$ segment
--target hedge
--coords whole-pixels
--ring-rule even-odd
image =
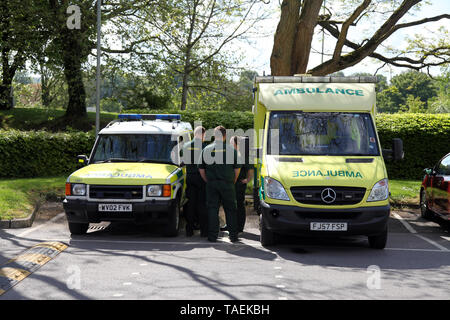
[[[376,118],[376,124],[381,142],[383,148],[391,148],[391,142],[393,138],[402,138],[405,156],[403,160],[398,162],[386,161],[389,178],[402,179],[421,179],[423,176],[423,169],[434,166],[443,156],[450,152],[450,114],[379,114]]]
[[[0,178],[14,178],[37,177],[53,176],[65,174],[69,174],[77,169],[78,165],[76,161],[76,156],[80,154],[89,154],[94,142],[95,138],[93,134],[80,132],[70,133],[52,133],[41,131],[18,131],[14,130],[6,131],[0,130]]]
[[[77,169],[76,156],[80,154],[89,154],[94,142],[94,137],[92,133],[60,133],[11,131],[0,131],[0,178],[50,176],[68,174]],[[383,148],[391,148],[392,138],[402,138],[404,146],[405,160],[398,162],[386,161],[389,178],[394,179],[420,179],[424,168],[433,166],[440,158],[450,151],[450,114],[380,114],[375,117],[379,135]],[[175,111],[148,110],[148,113],[181,113],[183,121],[189,121],[193,126],[195,121],[202,121],[202,125],[206,128],[213,128],[218,125],[222,125],[228,128],[248,130],[253,127],[253,116],[251,112],[194,111]],[[127,113],[144,112],[141,110],[127,110]]]

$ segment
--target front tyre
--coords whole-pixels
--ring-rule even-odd
[[[428,208],[427,200],[426,195],[425,189],[421,189],[420,197],[420,201],[421,217],[427,220],[429,220],[433,217],[433,213]]]
[[[260,218],[260,240],[261,244],[263,247],[267,247],[275,245],[276,241],[276,237],[275,233],[267,229],[263,215],[261,213]]]
[[[381,233],[379,235],[371,236],[368,237],[369,242],[369,246],[374,249],[378,249],[381,250],[385,248],[387,241],[387,237],[388,233],[387,226],[386,229]]]
[[[68,224],[69,226],[69,230],[72,235],[85,235],[89,227],[89,223],[73,223],[69,222]]]
[[[171,237],[175,237],[178,235],[180,224],[180,199],[177,199],[171,209],[169,210],[168,215],[168,219],[167,223],[164,228],[163,232],[164,236]]]

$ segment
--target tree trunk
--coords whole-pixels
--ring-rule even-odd
[[[79,117],[83,117],[87,116],[86,105],[86,94],[82,74],[82,63],[83,59],[82,54],[82,49],[79,42],[81,40],[77,38],[77,33],[65,28],[62,32],[63,39],[62,43],[63,55],[64,72],[68,88],[68,92],[69,100],[65,115],[66,118]]]
[[[12,81],[7,81],[6,83],[4,79],[3,82],[0,86],[0,110],[9,110],[13,108],[13,100],[11,94],[12,85]]]
[[[8,44],[10,40],[11,41],[9,32],[7,31],[11,28],[10,17],[10,13],[8,4],[6,1],[1,3],[0,10],[0,26],[2,30],[2,40],[1,38],[2,45],[1,58],[2,81],[0,84],[0,110],[7,110],[12,109],[13,106],[11,96],[11,92],[12,82],[14,75],[15,71],[11,70],[10,65],[10,49]]]
[[[312,41],[315,27],[316,27],[318,17],[322,4],[323,0],[304,0],[302,9],[296,31],[291,63],[290,75],[297,74],[302,74],[306,72],[310,54]]]
[[[12,83],[14,75],[12,70],[9,65],[9,50],[5,48],[2,51],[2,81],[0,84],[0,110],[8,110],[13,108],[11,93]]]
[[[314,30],[323,0],[304,0],[302,5],[300,0],[283,0],[281,7],[281,17],[275,35],[271,59],[271,74],[277,76],[287,76],[299,73],[305,73],[309,59],[313,34]]]
[[[281,16],[274,38],[274,44],[270,61],[272,75],[277,76],[291,75],[291,59],[295,38],[295,34],[299,17],[300,7],[301,2],[297,0],[283,0],[281,7]]]
[[[42,105],[46,107],[49,107],[51,102],[50,95],[50,90],[49,81],[43,61],[39,60],[39,68],[41,76],[41,97]]]
[[[86,100],[86,95],[82,77],[81,62],[77,57],[67,58],[67,56],[64,60],[64,72],[66,80],[68,87],[68,93],[69,99],[68,104],[65,115],[67,117],[83,117],[87,115],[85,98]]]

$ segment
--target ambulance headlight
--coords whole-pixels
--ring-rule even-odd
[[[84,184],[72,184],[72,196],[85,196],[86,194],[86,185]]]
[[[367,200],[367,202],[377,201],[381,201],[386,200],[389,196],[388,179],[382,179],[375,184],[372,189]]]
[[[290,201],[289,197],[281,183],[276,180],[269,177],[265,177],[264,182],[264,190],[266,194],[269,198]]]
[[[158,197],[162,195],[162,186],[160,185],[148,185],[147,188],[147,196],[152,197]]]
[[[147,196],[150,197],[171,197],[172,193],[172,188],[170,184],[166,184],[162,185],[147,185]]]

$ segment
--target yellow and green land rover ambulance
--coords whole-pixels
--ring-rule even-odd
[[[264,246],[276,244],[278,234],[332,236],[349,235],[367,235],[371,247],[381,249],[385,247],[387,236],[387,223],[390,212],[388,178],[374,119],[376,111],[375,77],[321,77],[299,76],[282,77],[265,76],[255,78],[254,126],[257,132],[255,140],[257,150],[255,183],[256,187],[255,199],[260,214],[261,242]],[[396,159],[402,159],[403,147],[400,139],[393,139],[393,150],[384,150]]]
[[[132,221],[138,224],[153,223],[161,224],[165,236],[176,236],[179,232],[180,208],[185,204],[185,168],[179,161],[179,149],[181,144],[191,139],[192,128],[189,122],[181,122],[181,115],[155,115],[121,114],[118,119],[113,121],[99,133],[89,158],[85,156],[78,156],[78,160],[86,165],[70,175],[66,183],[66,196],[63,204],[71,234],[83,234],[87,232],[90,223],[97,223],[103,221]]]

